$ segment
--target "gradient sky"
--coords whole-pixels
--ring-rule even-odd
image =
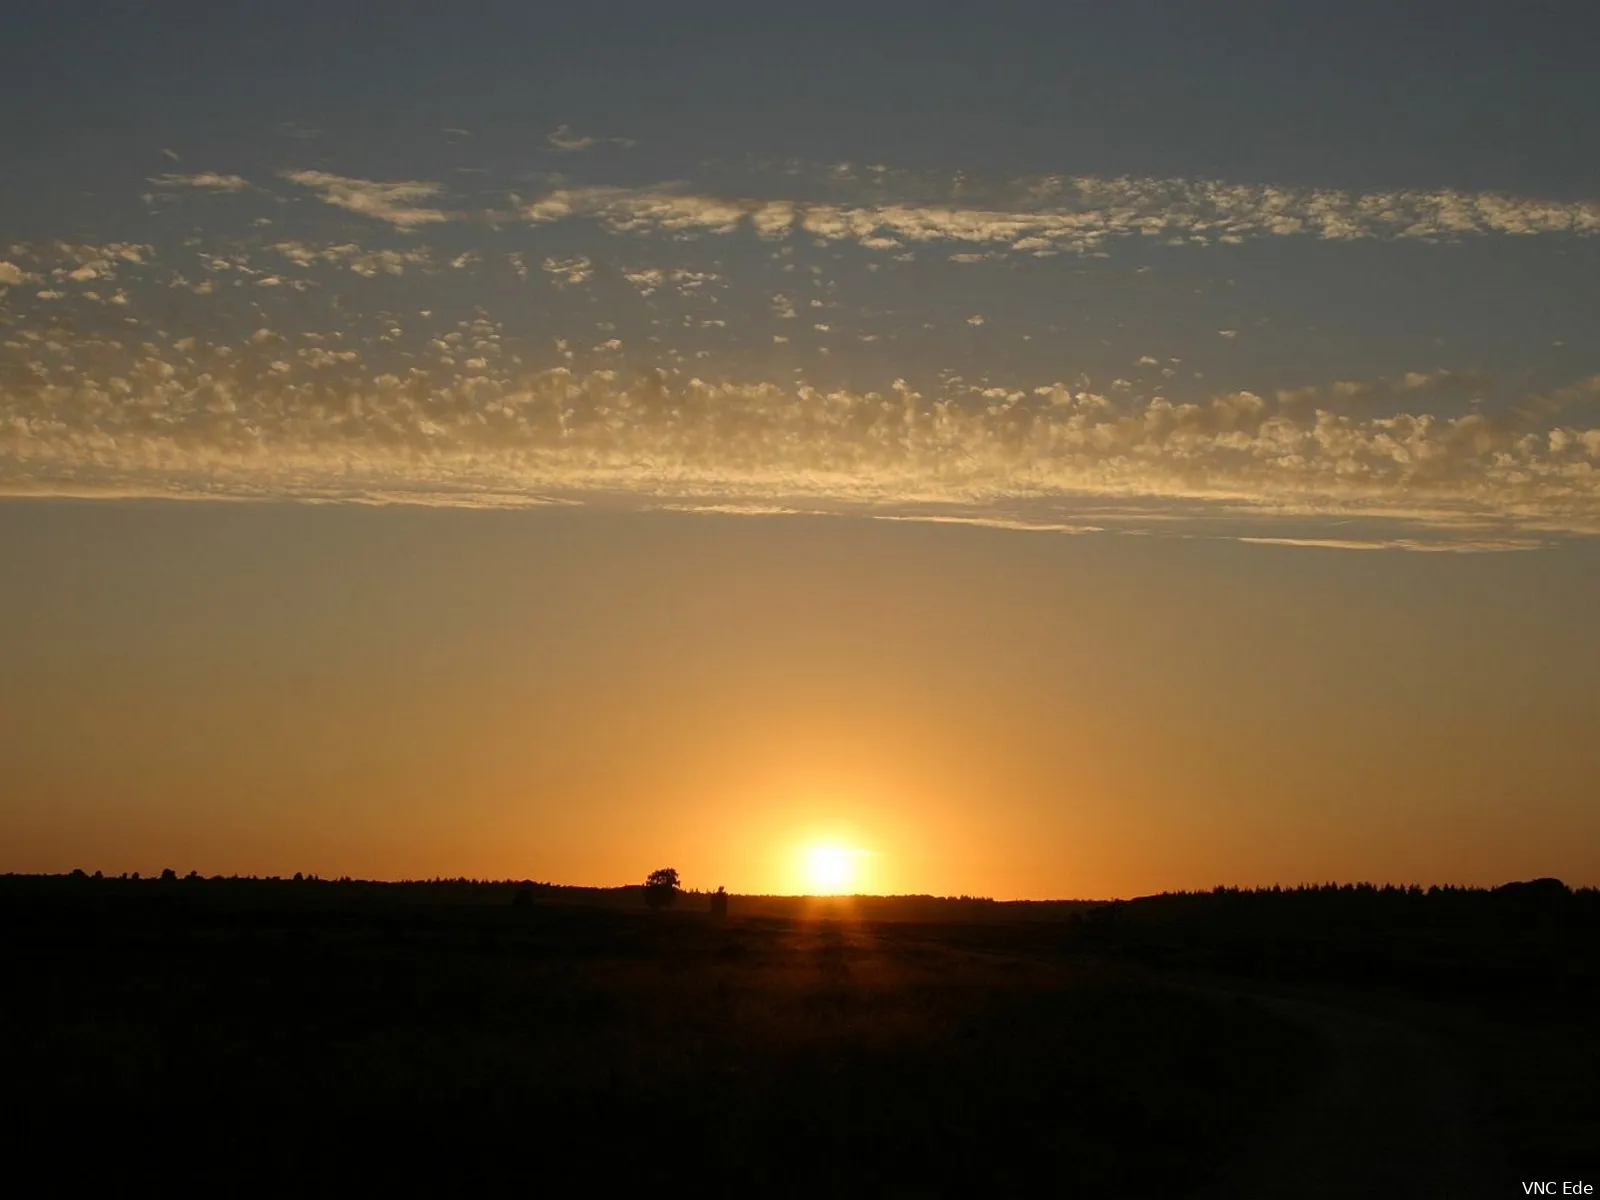
[[[691,885],[792,891],[797,850],[819,839],[860,848],[865,888],[1014,897],[1127,895],[1166,888],[1339,879],[1488,883],[1543,873],[1600,884],[1600,90],[1593,86],[1594,5],[1078,5],[544,6],[257,6],[20,5],[0,58],[0,154],[0,869],[514,876],[614,885],[671,862]]]

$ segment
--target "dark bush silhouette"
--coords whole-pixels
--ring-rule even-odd
[[[175,870],[169,867],[162,870],[160,877],[160,881],[165,882],[171,882],[176,880],[177,876]]]
[[[713,917],[726,917],[728,913],[728,895],[724,887],[719,887],[709,898],[709,911]]]
[[[654,870],[647,878],[643,887],[645,903],[653,909],[668,907],[675,903],[680,890],[679,872],[672,868]]]

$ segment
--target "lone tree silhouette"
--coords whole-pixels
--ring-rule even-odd
[[[678,898],[680,881],[678,872],[671,867],[652,871],[643,885],[644,898],[647,905],[652,908],[670,907]]]

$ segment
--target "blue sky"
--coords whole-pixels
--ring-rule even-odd
[[[394,5],[381,20],[292,4],[245,15],[188,9],[37,12],[11,47],[5,86],[30,119],[13,127],[3,314],[10,368],[44,386],[12,393],[3,480],[17,492],[354,496],[479,503],[609,493],[677,504],[827,511],[868,503],[893,513],[1095,527],[1108,507],[1248,520],[1245,536],[1275,536],[1270,518],[1389,523],[1373,544],[1406,545],[1460,527],[1459,547],[1523,546],[1596,529],[1596,389],[1595,97],[1583,85],[1582,10],[1343,9],[1337,20],[1257,6],[864,11],[607,8],[557,15],[495,4],[467,12]],[[251,392],[257,412],[231,408],[218,389]]]
[[[417,135],[432,125],[470,124],[508,155],[526,149],[529,131],[557,123],[629,127],[661,165],[684,158],[750,152],[817,159],[891,159],[920,170],[960,166],[985,172],[1192,175],[1376,189],[1395,187],[1519,189],[1574,199],[1595,189],[1596,101],[1587,79],[1596,18],[1588,4],[1251,4],[811,5],[799,10],[731,5],[604,4],[576,6],[388,4],[379,19],[354,6],[294,3],[220,13],[211,5],[169,3],[154,9],[116,4],[20,5],[6,51],[6,91],[35,108],[19,135],[50,157],[65,139],[131,166],[137,138],[189,136],[197,151],[230,152],[282,121],[372,143],[351,168],[433,167]]]

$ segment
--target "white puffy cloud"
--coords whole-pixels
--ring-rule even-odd
[[[1063,382],[1011,388],[954,381],[927,395],[898,380],[885,389],[822,388],[788,380],[713,381],[662,367],[625,376],[612,366],[620,338],[595,348],[605,366],[574,363],[537,370],[502,352],[500,327],[481,317],[425,341],[413,338],[399,361],[387,348],[398,325],[365,341],[262,327],[238,342],[63,340],[46,325],[0,342],[0,373],[27,383],[0,390],[0,491],[329,498],[410,496],[484,504],[602,492],[652,503],[775,505],[1073,532],[1105,524],[1108,504],[1156,520],[1182,513],[1264,523],[1314,517],[1401,523],[1427,532],[1313,538],[1258,527],[1237,532],[1334,548],[1430,549],[1435,541],[1476,550],[1520,548],[1553,534],[1600,534],[1600,426],[1554,416],[1600,394],[1600,376],[1502,412],[1365,411],[1348,385],[1286,390],[1275,398],[1240,390],[1193,402],[1100,393]],[[1366,395],[1425,397],[1402,379],[1366,384]]]
[[[52,286],[35,293],[41,299],[52,300],[64,298],[70,294],[62,285],[83,285],[112,280],[148,264],[153,249],[147,244],[127,242],[84,243],[53,241],[39,244],[15,243],[7,248],[9,258],[0,262],[0,288],[48,281]],[[101,299],[97,292],[81,291],[77,295],[90,300]]]
[[[368,250],[355,243],[315,244],[289,240],[272,244],[268,248],[299,267],[308,268],[321,264],[347,269],[357,275],[368,278],[403,275],[407,267],[429,270],[434,266],[431,252],[425,248],[389,249]]]
[[[546,257],[542,264],[543,269],[552,277],[552,282],[559,288],[580,284],[588,280],[592,275],[592,261],[585,256],[579,255],[569,258]]]
[[[664,289],[682,296],[696,295],[709,285],[722,283],[721,276],[713,272],[702,272],[684,268],[638,268],[623,270],[623,278],[640,291],[640,295],[647,298]]]

